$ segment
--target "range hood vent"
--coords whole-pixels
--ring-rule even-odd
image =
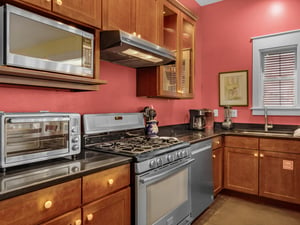
[[[108,31],[102,31],[100,34],[100,58],[107,61],[129,67],[136,68],[148,67],[164,65],[171,64],[175,64],[175,54],[171,51],[167,49],[161,47],[131,34],[118,30],[110,30]]]

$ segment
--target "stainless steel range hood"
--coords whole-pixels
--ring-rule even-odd
[[[111,30],[109,31],[102,31],[100,34],[100,58],[103,60],[133,68],[138,68],[156,66],[162,65],[171,64],[175,63],[175,56],[173,52],[169,50],[137,37],[131,34],[118,30]]]

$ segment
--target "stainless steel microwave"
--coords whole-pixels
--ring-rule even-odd
[[[76,113],[61,113],[39,112],[37,113],[0,113],[0,168],[5,168],[20,165],[63,157],[72,156],[80,153],[81,149],[81,143],[80,114]]]
[[[44,17],[8,4],[0,6],[0,65],[4,65],[44,71],[54,72],[87,77],[93,77],[94,71],[94,34],[82,30],[55,20]]]

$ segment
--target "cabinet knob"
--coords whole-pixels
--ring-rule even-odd
[[[63,0],[56,0],[56,4],[60,6],[61,6],[63,2],[61,1]]]
[[[138,34],[137,37],[140,38],[141,38],[141,34]]]
[[[214,142],[218,145],[220,144],[220,141],[218,141]]]
[[[52,201],[49,200],[45,202],[44,205],[45,210],[46,209],[50,209],[51,208],[53,204]]]
[[[263,158],[264,156],[264,154],[260,153],[260,157]]]
[[[135,36],[137,35],[136,32],[131,33]]]
[[[93,219],[93,214],[91,212],[89,215],[88,213],[86,217],[88,221],[92,221]]]
[[[108,179],[108,184],[111,185],[115,182],[114,181],[113,179]]]
[[[215,160],[216,156],[215,153],[214,155],[213,153],[212,158],[214,158]]]
[[[81,219],[77,219],[74,223],[74,225],[81,225],[82,223]]]
[[[258,157],[258,153],[254,153],[254,157]]]
[[[46,0],[46,2],[51,2],[51,0]]]

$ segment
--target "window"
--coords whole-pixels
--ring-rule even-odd
[[[298,97],[300,93],[300,72],[297,68],[300,64],[299,60],[300,52],[299,48],[300,42],[300,30],[287,32],[253,38],[253,100],[252,115],[264,115],[264,108],[267,107],[269,115],[300,115],[300,97]]]

